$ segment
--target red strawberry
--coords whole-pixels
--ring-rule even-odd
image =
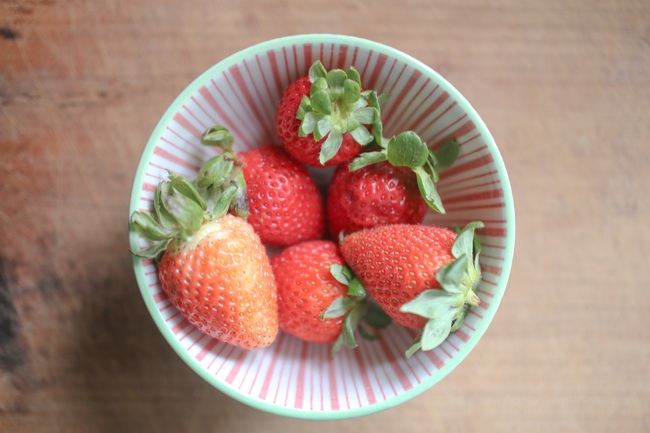
[[[382,309],[397,322],[407,327],[424,330],[422,334],[407,352],[408,357],[420,348],[425,351],[435,348],[452,332],[459,328],[470,306],[478,305],[480,301],[476,294],[476,289],[481,277],[478,256],[481,247],[474,235],[475,228],[482,227],[482,223],[471,223],[458,234],[448,229],[430,226],[401,224],[381,226],[356,232],[342,239],[341,249],[344,259]]]
[[[146,250],[132,252],[139,257],[159,258],[157,270],[161,286],[173,304],[187,320],[203,332],[222,341],[247,349],[255,349],[269,346],[274,340],[278,331],[277,302],[277,289],[266,250],[252,226],[239,216],[225,213],[229,210],[245,216],[245,211],[240,211],[236,173],[226,176],[229,180],[222,185],[206,184],[205,177],[200,176],[193,182],[170,173],[170,180],[161,182],[156,189],[154,199],[154,215],[137,211],[131,215],[132,228],[152,241],[152,246]],[[226,161],[222,154],[209,162],[218,166],[214,161]]]
[[[288,86],[283,94],[276,113],[276,129],[282,143],[289,153],[300,162],[314,166],[332,166],[348,160],[358,155],[363,146],[371,142],[374,138],[369,129],[376,135],[381,133],[378,96],[372,91],[362,91],[359,73],[352,67],[346,71],[335,69],[328,72],[319,60],[311,66],[308,75],[299,78]]]
[[[404,167],[395,167],[386,162],[364,167],[352,172],[346,164],[340,165],[335,172],[328,191],[327,206],[327,213],[330,232],[335,237],[342,233],[347,234],[366,228],[382,225],[401,223],[414,224],[422,222],[427,206],[419,191],[416,176],[408,169]]]
[[[305,167],[292,158],[282,147],[274,145],[266,145],[255,149],[241,153],[237,156],[244,163],[243,170],[249,205],[249,222],[256,230],[265,244],[280,246],[287,246],[303,241],[323,238],[325,230],[325,211],[322,197],[316,185]]]
[[[276,246],[287,246],[303,241],[323,238],[325,230],[325,215],[323,199],[316,185],[305,167],[294,159],[280,146],[269,144],[234,155],[232,153],[232,142],[234,138],[226,128],[219,126],[208,129],[202,136],[202,142],[207,145],[216,145],[223,148],[233,163],[242,165],[248,203],[248,222],[252,225],[264,244]]]
[[[321,315],[334,300],[345,295],[347,287],[335,279],[330,270],[331,265],[336,264],[342,267],[344,263],[337,246],[334,242],[322,240],[305,242],[286,248],[278,255],[271,258],[271,263],[278,287],[279,327],[284,331],[306,341],[322,343],[335,341],[341,332],[343,321],[342,316],[336,319],[326,320],[321,319]]]
[[[439,170],[449,167],[455,162],[459,152],[458,142],[454,139],[449,140],[442,144],[437,152],[432,151],[414,131],[405,131],[387,141],[384,137],[377,141],[381,149],[363,153],[345,168],[338,170],[333,179],[328,198],[328,221],[332,235],[336,236],[342,231],[346,233],[379,225],[403,223],[409,224],[420,223],[426,210],[425,204],[437,212],[445,213],[444,206],[435,186],[439,179]]]
[[[374,337],[358,323],[362,318],[373,327],[385,327],[390,320],[385,316],[377,315],[377,311],[370,304],[364,288],[345,265],[337,245],[333,241],[320,240],[305,242],[286,248],[278,255],[271,258],[271,263],[276,280],[278,291],[279,323],[280,329],[302,340],[319,343],[335,342],[332,350],[333,354],[344,344],[350,347],[357,346],[353,331],[358,328],[363,335],[370,338]]]

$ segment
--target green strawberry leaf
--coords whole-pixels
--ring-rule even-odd
[[[371,341],[378,340],[380,337],[377,335],[368,330],[366,327],[361,324],[357,325],[357,329],[361,335],[365,340]]]
[[[347,285],[346,295],[336,298],[321,314],[322,320],[344,317],[342,331],[333,346],[331,354],[333,355],[344,346],[353,348],[357,345],[354,333],[357,329],[364,338],[377,339],[376,335],[363,328],[360,323],[362,319],[368,325],[374,328],[384,328],[391,323],[391,319],[380,307],[370,300],[363,285],[347,265],[331,264],[330,273],[339,282]]]
[[[429,150],[429,157],[424,167],[425,171],[430,174],[433,182],[435,185],[439,180],[439,176],[438,172],[436,168],[437,164],[438,164],[437,159],[433,151]]]
[[[232,151],[232,147],[234,142],[234,137],[229,131],[226,127],[217,125],[207,129],[200,137],[200,141],[203,145],[210,146],[216,146],[221,148],[227,151]]]
[[[361,86],[361,78],[359,73],[352,65],[346,72],[347,78],[352,81],[356,83],[360,88]]]
[[[436,274],[436,278],[446,293],[457,296],[460,295],[464,295],[461,285],[468,271],[469,259],[467,255],[464,254],[456,259],[456,260],[441,267]]]
[[[368,103],[368,100],[364,97],[360,97],[357,101],[351,104],[348,104],[346,108],[349,113],[352,113],[356,111],[367,107]]]
[[[335,263],[330,266],[330,272],[335,279],[342,284],[347,285],[349,284],[352,277],[351,272],[347,266],[343,266],[339,264]]]
[[[204,164],[200,170],[196,180],[196,185],[200,188],[219,187],[225,183],[229,179],[234,167],[233,155],[229,152],[225,152],[217,156],[211,158]]]
[[[318,60],[312,64],[310,68],[308,73],[310,81],[314,83],[317,79],[322,78],[324,79],[327,75],[327,71],[323,64]]]
[[[350,280],[351,280],[356,277],[355,276],[351,269],[346,265],[344,265],[342,271],[345,276]]]
[[[380,106],[382,106],[390,99],[391,95],[392,94],[386,93],[378,95],[378,102]]]
[[[343,83],[343,90],[342,99],[343,103],[349,105],[353,104],[359,100],[361,96],[360,93],[360,84],[350,79],[346,79]]]
[[[314,132],[318,122],[322,117],[315,112],[311,111],[305,114],[303,119],[299,127],[299,134],[302,138]]]
[[[349,296],[362,299],[365,298],[367,292],[365,288],[359,279],[355,277],[356,278],[352,278],[348,286],[346,294]]]
[[[175,219],[181,228],[180,234],[181,238],[186,238],[200,228],[203,222],[203,210],[200,205],[193,200],[179,193],[170,188],[170,194],[162,199],[166,209]]]
[[[429,149],[415,132],[411,131],[406,131],[389,140],[387,150],[387,160],[394,166],[401,166],[413,168],[422,167],[427,161],[429,154]]]
[[[224,190],[219,196],[216,202],[212,211],[213,215],[213,218],[220,218],[224,216],[228,211],[230,209],[231,203],[237,191],[237,187],[235,183],[231,182]]]
[[[332,102],[329,95],[328,90],[324,89],[322,90],[318,90],[312,93],[310,97],[312,109],[318,113],[327,115],[331,114],[332,106]]]
[[[328,72],[326,76],[327,85],[334,93],[338,97],[343,95],[345,81],[348,79],[346,72],[340,69],[333,69]]]
[[[246,184],[243,172],[240,167],[237,176],[234,177],[233,182],[237,188],[234,196],[231,202],[230,209],[234,214],[244,219],[247,219],[249,212],[249,205]]]
[[[437,191],[433,180],[430,173],[429,173],[422,167],[417,167],[412,169],[416,175],[419,188],[423,198],[429,207],[430,207],[437,212],[443,214],[446,212],[443,205],[442,200]]]
[[[421,337],[417,336],[411,344],[407,349],[405,353],[406,357],[409,358],[415,354],[416,352],[420,350],[422,346],[421,341]]]
[[[373,124],[376,120],[379,115],[379,111],[375,108],[371,107],[365,107],[355,111],[351,114],[351,118],[356,120],[361,123],[366,124]]]
[[[457,294],[451,293],[437,289],[427,289],[422,292],[413,299],[400,307],[401,312],[416,314],[428,319],[437,319],[447,314],[449,310],[455,308],[458,303],[458,298]]]
[[[321,151],[319,157],[320,164],[324,164],[335,156],[338,152],[342,144],[342,134],[340,129],[335,127],[330,132],[326,140],[322,143]]]
[[[452,247],[452,254],[457,258],[464,254],[473,258],[477,239],[475,235],[475,230],[479,228],[483,228],[484,224],[481,222],[471,222],[465,226],[462,230],[458,232],[458,235]],[[477,247],[480,249],[480,242]]]
[[[201,210],[205,210],[207,206],[206,202],[191,182],[187,179],[181,176],[178,176],[170,172],[169,176],[170,178],[170,188],[175,191],[190,199],[196,203],[201,207]]]
[[[336,353],[340,351],[343,347],[344,343],[344,338],[343,331],[337,338],[334,343],[331,349],[330,354],[331,357],[334,357]]]
[[[304,120],[306,114],[309,112],[313,111],[309,97],[305,95],[303,95],[296,114],[297,119],[302,120],[300,121]]]
[[[344,129],[347,133],[353,131],[358,128],[361,127],[361,122],[351,117],[349,117],[346,124]]]
[[[378,305],[370,300],[369,299],[366,306],[366,310],[363,316],[363,321],[370,326],[374,328],[384,329],[385,328],[392,323],[391,317]]]
[[[354,348],[357,347],[357,344],[354,332],[359,322],[360,316],[359,309],[352,309],[344,316],[343,323],[343,341],[345,345],[350,348]]]
[[[162,226],[149,214],[145,212],[135,211],[131,217],[131,223],[133,228],[148,239],[153,240],[169,240],[175,234],[166,229]]]
[[[435,155],[437,159],[437,169],[445,169],[450,167],[454,164],[458,157],[460,151],[460,147],[458,142],[454,137],[444,142],[436,153]]]
[[[371,151],[362,153],[350,163],[349,167],[350,171],[355,171],[364,167],[385,161],[387,160],[386,152],[382,151]]]
[[[320,118],[316,123],[313,133],[314,139],[318,141],[329,134],[333,126],[330,118],[325,116]]]
[[[168,181],[163,181],[158,184],[155,190],[154,195],[154,211],[158,219],[162,226],[173,231],[178,227],[174,218],[167,210],[164,205],[163,201],[163,197],[169,195],[169,191],[170,187]]]
[[[355,141],[360,144],[364,145],[368,144],[373,141],[373,137],[367,129],[363,126],[359,125],[359,126],[351,131],[350,132]]]
[[[384,148],[383,127],[381,120],[381,105],[380,98],[375,91],[371,91],[368,96],[368,102],[369,106],[375,110],[375,118],[372,124],[372,128],[373,136],[375,141],[379,146]],[[386,140],[386,145],[388,142]]]
[[[326,90],[328,87],[328,85],[326,77],[319,77],[314,82],[313,80],[312,85],[310,88],[310,100],[312,95],[320,91]]]
[[[425,325],[421,338],[421,350],[426,351],[434,349],[438,346],[449,336],[456,311],[450,309],[445,315],[435,320],[429,320]]]
[[[347,313],[349,310],[355,306],[356,300],[352,298],[345,296],[340,296],[334,300],[326,310],[321,313],[321,319],[330,319],[340,317]]]
[[[467,311],[469,311],[470,306],[469,304],[465,304],[462,308],[461,310],[456,316],[454,320],[451,328],[450,333],[456,332],[461,326],[463,322],[466,315]]]
[[[169,243],[170,239],[153,242],[150,246],[145,249],[141,250],[130,250],[131,254],[137,257],[142,258],[158,259],[166,249]]]

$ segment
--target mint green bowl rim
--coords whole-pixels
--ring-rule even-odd
[[[204,369],[178,342],[162,317],[150,292],[141,259],[132,257],[136,279],[146,306],[157,327],[172,348],[191,369],[211,385],[228,396],[251,407],[277,415],[308,420],[335,420],[365,416],[394,407],[415,397],[429,389],[456,368],[474,348],[489,326],[505,292],[512,265],[515,240],[515,216],[513,196],[509,179],[504,162],[493,138],[487,127],[476,111],[459,91],[438,73],[420,61],[392,47],[360,37],[332,34],[304,34],[281,37],[263,42],[244,49],[218,62],[193,80],[172,102],[156,125],[143,151],[134,178],[129,211],[129,215],[139,208],[143,182],[148,164],[166,126],[190,95],[194,94],[211,78],[226,70],[231,66],[259,53],[291,45],[309,43],[313,44],[328,43],[344,44],[381,52],[414,68],[433,79],[443,87],[472,118],[477,128],[485,140],[494,161],[502,187],[506,222],[505,250],[501,275],[491,303],[494,307],[486,311],[471,337],[458,353],[435,374],[416,386],[390,399],[360,408],[332,411],[310,411],[278,406],[240,393],[224,384]],[[138,248],[138,234],[129,227],[129,242],[132,249]]]

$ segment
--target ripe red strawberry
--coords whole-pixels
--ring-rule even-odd
[[[354,332],[357,328],[365,336],[371,338],[375,337],[359,324],[361,318],[374,327],[384,327],[391,321],[384,315],[378,315],[366,297],[365,289],[345,265],[338,247],[334,242],[325,240],[303,242],[289,247],[270,259],[276,280],[278,292],[279,326],[283,331],[308,342],[323,343],[334,342],[332,353],[336,352],[344,344],[350,347],[356,347]]]
[[[421,223],[424,217],[427,206],[419,191],[416,176],[408,168],[391,166],[387,161],[364,167],[352,172],[347,164],[340,165],[335,171],[328,191],[327,206],[327,214],[330,233],[337,238],[341,233],[348,234],[366,228],[382,225],[402,223],[412,224]]]
[[[418,349],[427,350],[435,348],[452,332],[459,328],[470,306],[478,305],[480,301],[475,292],[481,276],[478,255],[480,251],[480,245],[474,234],[476,228],[482,227],[482,223],[471,223],[457,234],[449,229],[429,226],[400,224],[381,226],[356,232],[342,239],[341,249],[344,259],[382,309],[397,322],[407,327],[423,330],[422,334],[407,352],[408,357]]]
[[[345,295],[347,287],[335,279],[330,270],[331,265],[344,265],[343,259],[335,243],[327,240],[304,242],[284,249],[281,253],[271,258],[271,263],[276,280],[278,291],[279,325],[282,330],[303,340],[317,343],[334,342],[342,331],[343,317],[323,321],[320,316],[334,300]]]
[[[414,131],[406,131],[388,140],[383,138],[378,142],[380,150],[365,152],[345,167],[339,167],[334,176],[329,190],[327,208],[330,233],[337,237],[341,232],[347,234],[360,229],[389,224],[414,224],[422,222],[427,205],[436,212],[445,213],[444,207],[435,186],[439,179],[439,170],[449,167],[455,162],[459,152],[459,146],[456,140],[452,139],[442,144],[437,152],[432,151]]]
[[[243,173],[246,184],[249,207],[248,221],[256,230],[265,244],[280,246],[287,246],[303,241],[319,239],[325,235],[325,215],[323,199],[316,185],[305,167],[292,158],[282,147],[274,145],[265,145],[253,150],[240,153],[238,157],[243,163]]]
[[[283,94],[276,113],[276,130],[283,145],[292,156],[300,162],[314,166],[329,166],[338,164],[348,160],[359,154],[363,147],[374,139],[373,134],[377,135],[381,133],[378,97],[374,91],[362,91],[359,73],[352,66],[346,71],[335,69],[328,72],[319,60],[311,66],[308,75],[299,78],[289,85]]]
[[[245,215],[246,211],[239,208],[241,202],[237,187],[239,175],[235,169],[223,184],[205,183],[205,176],[199,176],[195,182],[170,174],[170,180],[161,182],[154,193],[154,217],[147,213],[136,211],[131,216],[132,228],[152,241],[151,247],[145,250],[132,252],[139,257],[159,258],[157,269],[161,286],[173,304],[187,320],[203,332],[222,341],[247,349],[255,349],[269,346],[274,340],[278,331],[277,302],[277,289],[266,250],[252,226],[241,217],[227,212]],[[215,161],[225,161],[225,157],[221,154]]]
[[[280,146],[269,144],[234,155],[232,151],[232,142],[234,138],[226,128],[218,126],[209,129],[202,135],[202,142],[207,145],[216,145],[224,149],[233,163],[242,165],[248,203],[248,220],[260,237],[264,244],[276,246],[287,246],[303,241],[323,238],[325,232],[325,215],[323,199],[315,183],[305,167],[293,158]]]

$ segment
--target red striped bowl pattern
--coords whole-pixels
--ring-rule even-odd
[[[392,95],[383,109],[386,136],[405,130],[415,130],[433,149],[452,136],[461,143],[461,153],[455,165],[441,174],[439,189],[448,214],[441,215],[429,212],[424,223],[449,226],[482,219],[486,227],[479,232],[483,247],[481,258],[483,277],[479,287],[480,306],[471,310],[461,328],[436,349],[406,359],[403,353],[417,333],[397,325],[391,325],[377,342],[362,341],[357,349],[342,351],[331,360],[328,345],[308,344],[281,332],[272,347],[257,351],[241,350],[208,337],[189,324],[171,304],[161,290],[153,261],[134,261],[143,296],[162,333],[188,364],[217,388],[252,406],[285,415],[307,418],[341,418],[369,413],[392,406],[415,396],[441,379],[465,357],[486,329],[497,308],[505,287],[513,251],[514,228],[511,192],[499,154],[487,129],[462,96],[442,78],[415,60],[390,48],[355,38],[330,36],[326,37],[291,37],[251,48],[220,63],[199,77],[171,106],[154,132],[143,156],[134,186],[131,210],[151,211],[154,188],[169,170],[187,176],[195,175],[200,165],[217,151],[199,145],[201,132],[215,124],[226,125],[235,136],[235,150],[240,151],[278,140],[274,128],[275,109],[283,91],[292,80],[306,73],[313,61],[320,59],[327,68],[356,66],[365,86]],[[132,247],[143,248],[144,240],[132,234]],[[325,181],[332,171],[319,173]]]

